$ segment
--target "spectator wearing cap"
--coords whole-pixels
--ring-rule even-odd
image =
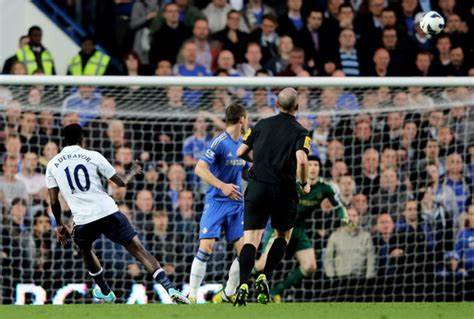
[[[164,7],[164,11],[163,15],[165,20],[164,23],[158,31],[154,32],[151,36],[151,41],[149,55],[150,64],[155,67],[159,61],[166,60],[173,64],[175,63],[180,48],[183,42],[191,36],[190,31],[179,19],[179,9],[177,5],[173,3],[169,3]]]
[[[249,0],[242,10],[243,21],[246,25],[248,30],[252,32],[256,30],[261,27],[263,23],[264,17],[270,15],[275,17],[275,11],[268,5],[264,4],[262,0]]]
[[[2,74],[10,74],[11,69],[15,62],[19,62],[16,53],[14,55],[5,60],[2,71]],[[18,49],[22,48],[29,43],[29,37],[26,35],[22,35],[24,36],[21,36],[18,42]],[[26,67],[25,69],[25,75],[26,73]]]
[[[46,75],[52,75],[56,74],[53,57],[50,51],[43,46],[42,41],[42,29],[37,26],[33,26],[29,28],[28,34],[29,42],[17,50],[16,56],[19,61],[25,65],[26,69],[28,75],[32,75],[39,70],[43,72],[45,76]]]
[[[277,20],[275,16],[265,15],[262,22],[261,26],[254,30],[250,35],[250,41],[258,43],[260,45],[262,52],[262,59],[261,64],[265,65],[272,59],[278,56],[278,47],[280,39],[276,32],[277,24]]]
[[[247,48],[249,41],[249,34],[238,29],[241,21],[241,13],[235,10],[230,10],[227,14],[227,18],[225,26],[221,31],[214,33],[213,39],[217,41],[221,44],[223,50],[227,50],[231,51],[234,55],[235,59],[237,63],[241,63],[245,61],[245,56]]]
[[[95,76],[110,75],[117,74],[117,72],[113,70],[113,68],[110,62],[110,56],[96,49],[94,39],[89,36],[85,36],[81,41],[81,49],[77,55],[72,58],[68,66],[67,73],[68,75],[81,76]]]

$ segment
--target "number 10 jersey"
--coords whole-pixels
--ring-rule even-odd
[[[113,166],[98,152],[87,150],[77,145],[64,147],[61,152],[51,159],[47,166],[46,173],[46,182],[48,189],[59,187],[61,194],[71,210],[75,224],[80,225],[87,224],[119,211],[115,202],[105,191],[101,181],[100,174],[109,180],[116,172]]]

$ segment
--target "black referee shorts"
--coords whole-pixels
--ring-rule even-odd
[[[253,230],[265,228],[269,218],[271,218],[271,222],[272,228],[282,231],[288,230],[294,227],[297,210],[297,197],[295,189],[291,190],[287,188],[283,188],[277,185],[262,183],[254,180],[250,180],[245,193],[244,230]]]
[[[124,246],[131,242],[133,238],[137,235],[137,233],[124,214],[119,211],[87,224],[77,225],[74,227],[72,236],[74,241],[79,248],[85,250],[90,250],[94,242],[102,234],[112,241]]]

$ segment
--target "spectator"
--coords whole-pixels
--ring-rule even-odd
[[[377,77],[393,76],[397,75],[395,70],[392,70],[390,63],[391,62],[389,53],[386,49],[382,48],[378,48],[375,52],[373,56],[373,62],[374,64],[372,70],[366,75],[371,76],[379,76]]]
[[[149,39],[150,33],[150,27],[153,21],[158,16],[158,9],[157,0],[147,0],[143,1],[137,1],[133,4],[130,22],[130,28],[134,33],[133,51],[137,53],[140,61],[145,65],[149,65],[149,57],[150,43]]]
[[[32,229],[34,245],[34,255],[33,259],[34,275],[35,279],[47,281],[52,274],[53,240],[53,236],[51,222],[47,212],[42,211],[35,214],[33,221],[33,229]]]
[[[464,165],[461,155],[457,153],[452,153],[447,157],[446,164],[446,174],[442,183],[450,187],[453,191],[456,197],[457,206],[460,213],[466,212],[466,208],[467,200],[471,193],[472,183],[463,175]]]
[[[213,39],[221,43],[223,50],[228,50],[233,53],[237,63],[242,63],[245,57],[245,53],[249,44],[249,35],[245,32],[239,30],[239,26],[241,21],[241,15],[238,11],[230,10],[227,14],[227,18],[225,26],[222,30],[214,34]]]
[[[185,186],[186,178],[186,172],[183,167],[179,164],[173,164],[169,166],[167,174],[168,181],[167,182],[167,191],[165,200],[166,206],[170,208],[170,210],[176,210],[178,206],[178,199],[180,192],[184,190],[186,185]]]
[[[380,178],[378,173],[379,161],[379,154],[376,150],[372,148],[368,148],[363,154],[362,159],[362,166],[361,173],[355,173],[355,180],[356,184],[359,188],[358,192],[360,192],[369,197],[378,191],[380,183]]]
[[[431,71],[430,69],[432,58],[432,57],[431,53],[425,51],[421,51],[423,52],[419,52],[416,56],[415,65],[415,71],[412,73],[417,76],[426,76],[431,75]]]
[[[454,46],[459,46],[463,48],[463,50],[467,51],[470,45],[467,33],[468,29],[465,24],[461,19],[459,15],[455,14],[449,14],[446,19],[446,27],[444,31],[448,34],[452,40]]]
[[[404,75],[409,74],[411,70],[407,67],[412,64],[413,58],[412,54],[403,48],[403,45],[400,43],[397,31],[395,27],[388,27],[383,29],[382,38],[382,47],[388,51],[390,55],[390,64],[393,69],[398,70],[398,75]]]
[[[23,182],[16,177],[18,170],[18,158],[11,156],[7,156],[4,161],[3,166],[3,176],[0,176],[0,192],[3,194],[8,205],[12,204],[13,199],[17,198],[27,200],[28,198],[28,194],[26,186]]]
[[[400,26],[409,37],[413,37],[416,33],[415,28],[416,28],[415,15],[419,10],[418,1],[416,0],[401,0],[401,8],[398,19]]]
[[[200,18],[195,21],[193,29],[193,35],[192,40],[196,46],[196,62],[199,64],[204,66],[208,72],[211,70],[212,63],[212,59],[211,47],[209,39],[209,28],[207,20],[204,18]]]
[[[169,76],[173,75],[171,62],[167,60],[162,60],[158,62],[155,71],[155,75],[160,76]]]
[[[149,190],[141,190],[136,193],[135,204],[135,208],[132,215],[133,224],[139,229],[141,233],[145,234],[153,229],[153,220],[152,222],[153,211],[155,207],[153,195]]]
[[[339,189],[339,197],[342,203],[345,207],[349,207],[351,206],[354,194],[355,194],[356,186],[353,179],[350,175],[346,175],[340,177],[337,185]],[[360,213],[359,216],[361,216]]]
[[[331,39],[325,32],[326,28],[323,27],[324,23],[324,16],[322,11],[315,10],[311,10],[307,17],[307,22],[305,27],[302,31],[301,37],[304,39],[303,42],[302,47],[305,51],[305,56],[310,67],[320,69],[322,68],[321,61],[324,55],[328,52],[333,52],[337,50],[337,41],[334,46]]]
[[[282,76],[304,76],[308,74],[307,70],[306,72],[304,61],[305,61],[304,50],[300,48],[294,47],[290,54],[290,56],[289,63],[285,69],[277,75]]]
[[[400,287],[405,298],[413,298],[415,292],[418,294],[425,286],[420,284],[433,270],[433,255],[434,241],[432,231],[429,225],[420,219],[418,208],[418,203],[414,200],[408,200],[404,205],[403,216],[397,221],[395,234],[390,241],[390,254],[396,266],[396,272],[397,280],[395,285],[401,284],[402,279],[405,284]]]
[[[371,238],[369,233],[357,227],[359,225],[360,217],[357,211],[353,209],[348,209],[348,215],[351,221],[356,226],[355,230],[349,227],[342,227],[330,235],[324,257],[324,273],[330,278],[372,278],[375,276],[375,254]]]
[[[59,130],[56,123],[53,112],[45,110],[39,114],[39,132],[40,140],[42,140],[44,144],[48,141],[54,141],[58,144],[59,136]],[[36,154],[40,154],[40,150],[39,152]]]
[[[304,45],[301,32],[303,31],[305,23],[302,12],[302,0],[287,0],[286,4],[287,6],[287,12],[281,16],[278,20],[278,33],[281,35],[288,35],[293,39],[295,46],[301,47]]]
[[[361,72],[362,65],[360,61],[360,56],[356,47],[356,36],[354,31],[350,29],[342,29],[339,35],[339,51],[333,59],[338,62],[336,63],[344,73],[345,75],[350,76],[358,76]]]
[[[87,130],[89,134],[89,138],[88,139],[92,149],[101,148],[104,143],[107,139],[106,133],[109,125],[109,122],[113,120],[116,114],[116,102],[114,97],[110,96],[105,96],[101,98],[101,103],[99,111],[100,117],[91,121],[87,126]]]
[[[146,75],[147,71],[142,64],[137,53],[131,51],[127,53],[123,56],[124,74],[126,76],[133,76]],[[139,87],[131,87],[130,91],[138,91]]]
[[[411,46],[411,50],[413,53],[421,51],[432,51],[433,49],[432,45],[431,36],[426,34],[421,28],[419,24],[424,14],[424,13],[420,12],[416,14],[414,22],[415,34],[408,39],[409,46]]]
[[[387,213],[382,213],[377,216],[376,230],[376,234],[373,238],[373,243],[375,250],[377,258],[377,275],[381,280],[385,280],[386,276],[390,276],[394,274],[395,270],[391,258],[395,256],[395,254],[390,248],[390,242],[394,240],[392,238],[394,234],[395,225],[391,216]]]
[[[202,12],[205,16],[209,22],[209,28],[212,33],[217,33],[223,30],[229,22],[229,12],[233,10],[231,5],[227,3],[227,0],[212,0],[206,7]],[[238,25],[237,30],[240,26],[240,21],[236,24]]]
[[[179,76],[204,76],[211,75],[207,71],[205,66],[201,65],[202,64],[197,63],[197,47],[195,43],[191,41],[186,41],[183,45],[181,49],[181,55],[184,63],[176,64],[173,70],[174,75]]]
[[[228,50],[224,50],[219,53],[217,61],[218,67],[218,69],[227,71],[229,77],[230,76],[240,76],[239,72],[234,68],[235,64],[235,61],[234,56],[232,52]]]
[[[392,169],[398,176],[400,172],[398,168],[398,156],[396,150],[389,148],[384,148],[381,155],[380,162],[380,171],[383,172],[387,169]]]
[[[38,154],[31,152],[27,152],[24,156],[22,163],[22,171],[16,175],[16,179],[24,184],[27,192],[29,196],[29,203],[32,203],[38,200],[40,200],[46,188],[45,178],[44,174],[37,173],[38,163]]]
[[[293,40],[288,36],[280,36],[280,42],[278,46],[278,55],[266,63],[265,68],[271,72],[271,74],[279,74],[288,66],[290,59],[291,52],[292,52],[294,47],[293,44]]]
[[[421,172],[425,169],[427,165],[435,165],[440,176],[444,175],[445,169],[444,160],[440,158],[440,148],[437,140],[433,138],[429,138],[427,142],[423,151],[424,153],[424,158],[420,159],[420,160],[417,164],[417,172]]]
[[[366,195],[360,193],[356,194],[352,197],[352,201],[349,206],[357,211],[360,217],[360,227],[365,230],[371,232],[373,231],[373,227],[374,221],[375,216],[370,214],[368,200]],[[353,182],[354,186],[356,187],[355,183]]]
[[[402,206],[409,197],[409,195],[405,187],[400,182],[395,171],[392,169],[387,169],[380,174],[380,188],[375,193],[371,195],[371,206],[372,214],[375,215],[382,213],[389,213],[394,220],[398,219],[398,213],[402,210]]]
[[[14,133],[18,132],[20,124],[22,110],[21,106],[18,102],[14,100],[10,100],[4,104],[7,105],[5,113],[2,117],[2,123],[1,127],[7,137],[10,133]]]
[[[263,21],[265,16],[275,16],[275,11],[268,5],[264,4],[262,0],[250,0],[245,6],[242,11],[242,16],[248,30],[252,32],[256,30],[263,25]]]
[[[160,61],[166,60],[173,64],[175,63],[178,52],[183,42],[190,37],[190,31],[179,21],[179,9],[177,5],[173,3],[170,3],[164,6],[164,17],[165,21],[162,27],[151,36],[151,40],[149,56],[150,63],[154,66]],[[166,42],[166,46],[162,44]]]
[[[393,149],[398,150],[400,147],[400,140],[402,132],[402,127],[404,119],[404,114],[401,112],[391,112],[387,114],[386,125],[383,132],[382,140],[384,147]]]
[[[467,66],[465,62],[465,58],[463,48],[461,47],[453,47],[450,51],[450,57],[451,63],[447,65],[447,75],[454,76],[467,76]]]
[[[179,247],[181,246],[176,240],[173,235],[169,230],[169,217],[167,212],[162,210],[153,212],[153,231],[146,234],[146,241],[148,250],[160,261],[167,274],[171,274],[175,272],[175,265],[176,256],[180,251]]]
[[[194,124],[194,131],[193,135],[185,139],[183,146],[183,161],[186,168],[193,168],[197,162],[203,154],[208,144],[212,138],[207,131],[208,125],[204,117],[200,116],[195,119]]]
[[[94,39],[90,36],[86,36],[81,39],[81,49],[77,55],[72,58],[68,66],[67,73],[68,75],[81,76],[92,76],[113,75],[118,73],[112,69],[112,65],[110,62],[110,56],[96,49]]]
[[[340,160],[336,160],[338,161],[333,162],[330,171],[330,178],[336,183],[338,183],[341,177],[349,174],[349,171],[347,165],[344,161]]]
[[[392,27],[396,27],[397,23],[397,19],[396,12],[391,8],[384,8],[381,14],[380,21],[382,28]]]
[[[12,74],[11,70],[16,61],[18,63],[18,59],[16,53],[12,56],[5,60],[2,71],[2,74]],[[18,49],[20,49],[27,45],[29,45],[28,44],[30,40],[28,36],[26,35],[22,35],[19,40],[18,45]],[[24,68],[25,72],[26,75],[26,68]]]
[[[359,115],[355,120],[355,126],[352,138],[349,138],[346,142],[345,156],[352,161],[349,164],[357,170],[359,169],[358,165],[361,163],[360,161],[365,150],[372,148],[378,148],[380,145],[379,137],[378,134],[375,134],[371,121],[370,117],[365,115]]]
[[[183,95],[184,91],[182,87],[180,86],[170,86],[172,87],[168,87],[167,92],[167,105],[164,109],[164,111],[176,112],[177,111],[183,110],[187,108],[187,106],[183,101]]]
[[[256,72],[262,68],[261,64],[262,55],[260,47],[257,43],[248,43],[247,50],[245,56],[247,62],[239,64],[237,68],[239,73],[243,76],[252,77],[256,75]]]
[[[196,243],[193,240],[197,233],[197,229],[196,214],[193,208],[194,202],[194,197],[192,192],[188,190],[183,190],[179,192],[176,208],[173,216],[176,228],[174,231],[180,234],[184,237],[182,242],[189,243]]]
[[[32,111],[27,111],[22,114],[21,123],[19,130],[20,140],[22,144],[21,153],[25,153],[28,151],[36,153],[39,153],[41,148],[47,141],[38,134],[37,123],[36,115]]]
[[[448,75],[449,70],[449,66],[451,63],[450,51],[451,47],[451,40],[448,34],[442,34],[437,37],[436,42],[436,55],[433,61],[432,66],[432,74],[436,76],[443,76]]]
[[[39,158],[39,162],[41,169],[42,172],[44,172],[46,168],[47,164],[53,157],[59,153],[59,148],[56,142],[51,141],[45,144],[42,152],[42,156]]]
[[[333,165],[333,163],[337,161],[344,160],[344,147],[342,143],[338,140],[334,139],[328,142],[327,147],[327,155],[323,161],[324,165],[324,169],[322,169],[322,172],[325,173],[325,177],[328,178],[330,170]]]
[[[96,91],[95,87],[85,86],[80,86],[76,92],[67,97],[64,101],[62,105],[62,113],[63,115],[71,113],[78,113],[79,117],[79,123],[83,126],[87,125],[90,121],[98,116],[102,97],[100,93]]]
[[[266,15],[263,17],[263,21],[260,27],[254,30],[250,35],[250,41],[257,43],[260,45],[262,52],[262,58],[261,62],[264,66],[272,59],[278,57],[278,47],[280,39],[278,35],[275,31],[277,27],[277,21],[276,16]]]
[[[42,43],[42,31],[40,27],[36,26],[31,26],[28,32],[29,43],[17,50],[16,54],[18,61],[22,62],[25,65],[28,75],[34,74],[37,70],[41,70],[45,75],[52,75],[56,74],[54,63],[52,55],[49,50],[44,47]]]
[[[361,41],[361,47],[365,47],[369,50],[376,48],[377,45],[382,33],[382,13],[384,9],[385,5],[385,0],[368,0],[368,10],[369,12],[365,15],[361,14],[359,20],[360,18],[360,28],[362,36]]]
[[[27,72],[25,65],[22,62],[18,61],[14,61],[12,64],[10,69],[9,70],[8,74],[15,75],[28,75]]]
[[[467,273],[472,277],[474,274],[474,247],[472,246],[472,242],[474,239],[474,205],[471,204],[468,208],[467,215],[466,225],[466,229],[460,232],[457,238],[454,252],[452,262],[454,265],[453,269],[457,269],[461,272],[466,274]]]

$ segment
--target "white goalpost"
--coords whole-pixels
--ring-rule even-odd
[[[199,219],[203,210],[206,187],[193,173],[193,168],[210,139],[224,128],[223,111],[230,103],[240,103],[247,108],[253,126],[260,119],[276,114],[276,95],[283,87],[295,87],[299,94],[297,119],[310,132],[312,153],[322,160],[320,176],[333,186],[344,206],[357,212],[359,227],[354,231],[341,228],[329,202],[324,201],[315,208],[302,230],[306,237],[289,245],[289,253],[271,281],[272,287],[285,287],[279,293],[285,301],[451,301],[468,300],[474,296],[474,270],[466,258],[474,248],[467,244],[474,225],[474,205],[470,203],[474,188],[474,79],[467,77],[393,77],[386,78],[350,77],[135,77],[7,76],[0,75],[0,153],[3,171],[0,175],[0,304],[93,302],[90,290],[92,283],[73,244],[61,248],[54,238],[54,225],[42,179],[47,162],[60,148],[60,127],[78,121],[85,129],[87,147],[102,153],[122,175],[128,172],[133,160],[139,160],[145,172],[124,190],[104,183],[105,187],[137,229],[145,245],[157,258],[174,281],[180,285],[187,283],[191,264],[198,245]],[[94,247],[104,266],[105,275],[122,303],[164,302],[160,288],[152,286],[145,272],[124,249],[100,238]],[[200,292],[200,301],[209,300],[224,281],[233,256],[231,245],[220,239],[208,264],[207,276]],[[308,269],[294,254],[311,246],[316,252],[317,269]],[[296,268],[302,269],[304,279],[293,277]],[[65,218],[72,224],[67,206],[63,206]]]

